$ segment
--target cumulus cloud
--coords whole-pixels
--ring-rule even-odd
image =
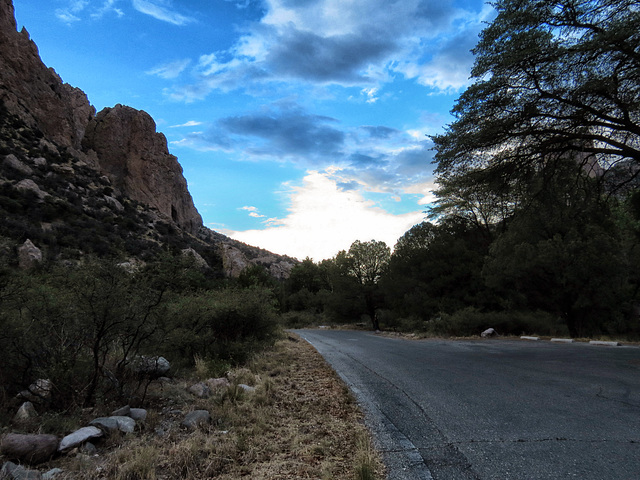
[[[180,26],[193,22],[193,18],[181,14],[173,10],[168,0],[132,0],[132,4],[135,9],[141,13],[151,16],[159,20]]]
[[[265,14],[261,20],[245,27],[237,42],[228,50],[209,53],[201,58],[204,62],[196,83],[177,86],[170,94],[172,98],[189,102],[204,98],[212,90],[227,91],[246,87],[255,83],[297,81],[312,85],[338,85],[359,87],[367,103],[379,101],[378,91],[382,84],[393,81],[397,74],[414,79],[436,90],[449,91],[465,86],[471,65],[469,53],[484,18],[482,12],[467,11],[454,7],[450,1],[423,0],[402,0],[390,5],[388,0],[316,0],[312,1],[264,0]]]
[[[165,79],[173,79],[178,77],[187,67],[191,63],[191,59],[182,59],[160,65],[146,72],[149,75],[153,75],[158,76]]]
[[[249,212],[249,216],[255,218],[263,218],[266,216],[261,214],[260,214],[257,207],[253,206],[245,206],[241,208],[241,209]]]
[[[356,84],[369,83],[373,80],[367,76],[367,66],[382,60],[397,47],[378,32],[360,32],[324,37],[309,31],[287,28],[281,34],[266,58],[266,63],[278,78],[289,77],[317,83],[329,83]]]
[[[286,218],[276,220],[276,225],[260,230],[254,230],[227,232],[232,238],[279,253],[286,254],[302,259],[308,256],[317,261],[332,257],[341,250],[346,249],[356,240],[368,241],[373,239],[386,242],[392,248],[398,238],[414,225],[423,221],[424,215],[420,210],[402,215],[393,215],[376,206],[354,190],[342,189],[328,172],[309,171],[303,180],[302,185],[291,188],[291,203]]]

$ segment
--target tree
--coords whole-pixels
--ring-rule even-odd
[[[454,217],[449,217],[439,224],[424,222],[413,227],[400,238],[396,244],[386,273],[380,283],[389,304],[398,315],[426,321],[441,313],[453,313],[468,306],[481,307],[489,305],[491,298],[484,287],[481,275],[484,257],[488,251],[488,243],[482,231],[472,227],[466,222]]]
[[[556,162],[570,157],[603,179],[610,167],[621,164],[631,165],[621,183],[627,182],[640,173],[640,17],[640,9],[636,0],[498,0],[494,5],[498,13],[496,19],[482,32],[480,42],[474,50],[476,60],[471,76],[476,80],[462,95],[453,110],[456,120],[443,134],[433,137],[437,151],[437,173],[445,180],[457,177],[470,171],[488,171],[492,180],[501,179],[505,186],[536,171],[554,169]]]
[[[376,312],[379,303],[378,298],[379,295],[378,282],[389,262],[391,254],[390,249],[385,242],[372,240],[368,242],[363,242],[356,240],[350,247],[348,252],[340,252],[336,258],[338,262],[342,264],[346,271],[347,275],[357,280],[360,287],[361,294],[364,298],[367,313],[372,321],[373,330],[379,330],[379,324]]]

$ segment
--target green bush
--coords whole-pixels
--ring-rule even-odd
[[[443,314],[427,322],[425,326],[428,333],[436,335],[453,336],[476,336],[488,328],[493,328],[501,335],[524,335],[531,334],[556,336],[569,334],[567,328],[563,321],[546,312],[513,311],[493,312],[481,312],[474,308],[470,307],[451,314]]]
[[[267,288],[251,288],[249,289],[227,289],[215,291],[208,291],[180,296],[173,301],[169,308],[169,322],[168,331],[163,343],[163,350],[183,360],[190,361],[197,357],[207,360],[219,359],[238,364],[247,360],[251,354],[272,343],[277,337],[279,329],[275,313],[273,293]]]

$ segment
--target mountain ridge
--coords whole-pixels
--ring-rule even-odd
[[[192,199],[178,159],[169,153],[166,137],[156,130],[156,123],[148,113],[120,104],[96,112],[83,91],[64,82],[57,73],[42,62],[37,46],[25,28],[18,32],[12,0],[0,0],[0,198],[0,213],[6,216],[0,230],[0,251],[15,250],[28,239],[46,250],[49,258],[62,258],[88,252],[100,255],[117,253],[137,257],[162,248],[193,249],[202,255],[210,268],[219,269],[225,276],[237,276],[247,266],[260,264],[278,278],[285,278],[296,260],[242,244],[205,227]]]

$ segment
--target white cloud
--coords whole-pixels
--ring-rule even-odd
[[[472,63],[468,50],[474,46],[487,12],[469,11],[454,7],[452,1],[420,0],[395,1],[391,9],[387,0],[264,0],[265,17],[244,29],[231,48],[202,56],[198,78],[194,84],[176,86],[169,94],[172,99],[188,102],[204,99],[213,89],[225,92],[237,89],[252,89],[269,82],[276,86],[279,82],[297,82],[301,85],[337,85],[358,87],[367,101],[372,104],[378,100],[377,92],[384,84],[392,82],[400,75],[418,82],[436,91],[454,92],[466,85]]]
[[[82,19],[80,15],[88,10],[91,11],[90,16],[94,19],[99,19],[109,12],[113,12],[119,17],[124,16],[124,12],[120,9],[115,7],[115,4],[120,0],[104,0],[102,6],[98,7],[95,3],[88,0],[70,0],[65,8],[60,8],[55,11],[55,14],[57,18],[65,23],[69,24],[80,21]]]
[[[187,67],[191,61],[190,59],[182,59],[160,65],[144,73],[149,75],[153,75],[158,76],[165,79],[173,79],[178,77]]]
[[[80,20],[78,14],[82,12],[88,4],[88,0],[71,0],[66,8],[57,9],[55,13],[56,17],[65,23],[70,24],[76,22]]]
[[[194,19],[183,15],[172,10],[166,0],[132,0],[132,4],[135,9],[140,12],[151,16],[156,19],[180,26],[193,22]]]
[[[418,205],[427,205],[435,201],[436,197],[433,192],[437,187],[434,180],[430,181],[411,185],[404,189],[404,193],[411,194],[416,194],[424,196],[418,201]]]
[[[63,22],[69,24],[79,21],[80,19],[79,17],[67,11],[59,9],[60,10],[56,10],[56,17]]]
[[[124,12],[120,9],[114,6],[118,0],[105,0],[103,6],[95,12],[91,14],[92,18],[96,18],[96,19],[100,18],[112,10],[118,17],[124,16]]]
[[[398,239],[410,228],[423,220],[424,214],[420,211],[399,215],[393,215],[376,206],[354,190],[343,191],[337,186],[336,181],[330,178],[330,173],[311,171],[304,177],[302,186],[292,187],[291,202],[288,215],[281,219],[269,219],[270,226],[262,230],[227,232],[232,238],[276,252],[293,256],[302,259],[308,256],[317,261],[332,257],[341,250],[346,249],[356,240],[368,241],[373,239],[386,242],[392,248]]]
[[[182,124],[177,125],[173,125],[168,128],[173,128],[190,127],[202,125],[203,122],[195,121],[193,119]]]
[[[261,214],[260,214],[257,207],[253,206],[245,206],[241,208],[241,209],[249,212],[249,216],[255,218],[263,218],[266,216]]]

